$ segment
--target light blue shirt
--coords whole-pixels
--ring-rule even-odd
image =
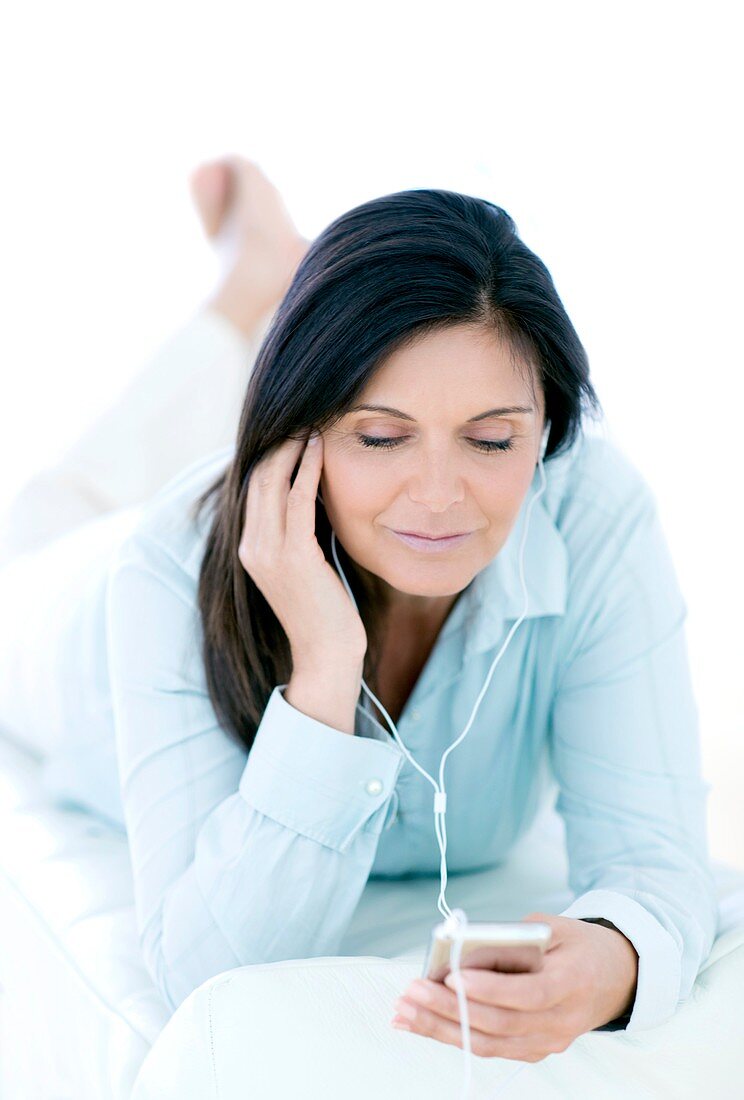
[[[639,954],[638,986],[628,1032],[662,1023],[688,995],[715,938],[718,903],[705,840],[707,784],[701,778],[697,715],[684,635],[686,611],[649,486],[619,448],[605,439],[582,435],[567,454],[546,462],[547,489],[533,507],[524,557],[530,607],[495,670],[469,733],[446,761],[448,870],[472,871],[499,863],[551,796],[564,822],[573,902],[562,914],[575,917],[605,917],[631,940]],[[250,754],[219,727],[206,689],[196,591],[211,506],[197,528],[189,516],[192,501],[230,461],[231,446],[188,467],[152,499],[111,560],[105,606],[110,681],[123,816],[130,841],[137,916],[146,965],[173,1010],[208,977],[240,965],[335,954],[369,878],[440,874],[431,785],[408,761],[361,691],[353,737],[291,707],[277,683],[267,704]],[[463,730],[498,649],[523,607],[518,556],[527,498],[503,549],[473,580],[451,611],[398,722],[399,735],[420,766],[437,778],[442,753]],[[530,493],[540,488],[537,468]]]

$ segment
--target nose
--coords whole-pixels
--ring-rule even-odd
[[[436,453],[430,452],[419,460],[415,469],[408,479],[408,494],[411,501],[424,506],[433,511],[445,511],[450,507],[464,499],[464,489],[463,482],[451,457],[445,449]]]

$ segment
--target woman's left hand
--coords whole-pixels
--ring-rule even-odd
[[[573,918],[533,912],[522,920],[547,922],[552,928],[551,946],[546,950],[541,970],[528,973],[508,973],[470,968],[461,969],[467,999],[472,1053],[484,1057],[500,1057],[537,1063],[549,1054],[563,1051],[580,1035],[602,1025],[629,1011],[635,999],[639,958],[631,942],[619,930]],[[462,1048],[460,1017],[453,974],[449,974],[445,984],[425,979],[414,980],[395,1006],[398,1019],[412,1031]],[[402,1014],[408,1007],[411,1017]]]

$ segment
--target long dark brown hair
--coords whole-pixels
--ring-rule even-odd
[[[414,189],[379,197],[352,209],[331,223],[310,245],[266,332],[249,378],[240,417],[234,455],[226,469],[195,502],[193,514],[197,519],[209,501],[213,511],[197,587],[206,681],[217,719],[226,732],[249,749],[273,688],[290,680],[292,663],[288,639],[274,612],[238,558],[250,472],[265,453],[287,438],[304,439],[312,428],[323,431],[350,408],[386,358],[428,332],[465,321],[487,324],[509,343],[515,364],[530,372],[542,390],[550,433],[544,461],[570,447],[581,430],[583,412],[601,409],[589,376],[588,358],[544,264],[518,237],[514,221],[503,209],[483,199],[439,189]],[[362,575],[337,539],[337,554],[356,600],[368,639],[364,679],[371,687],[379,660],[381,603],[374,578]],[[321,501],[316,501],[316,538],[332,566],[331,527]]]

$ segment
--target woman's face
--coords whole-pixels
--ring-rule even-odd
[[[455,325],[420,338],[414,345],[393,353],[370,381],[353,408],[324,432],[324,457],[320,488],[328,518],[345,550],[357,564],[383,580],[391,605],[424,613],[449,604],[498,553],[506,541],[534,475],[543,427],[544,401],[528,370],[520,374],[513,364],[511,349],[494,331],[473,323]],[[419,532],[433,537],[465,532],[465,539],[427,551],[400,538],[395,532]],[[359,404],[386,406],[388,412],[357,408]],[[524,410],[497,414],[490,410],[516,407]]]

